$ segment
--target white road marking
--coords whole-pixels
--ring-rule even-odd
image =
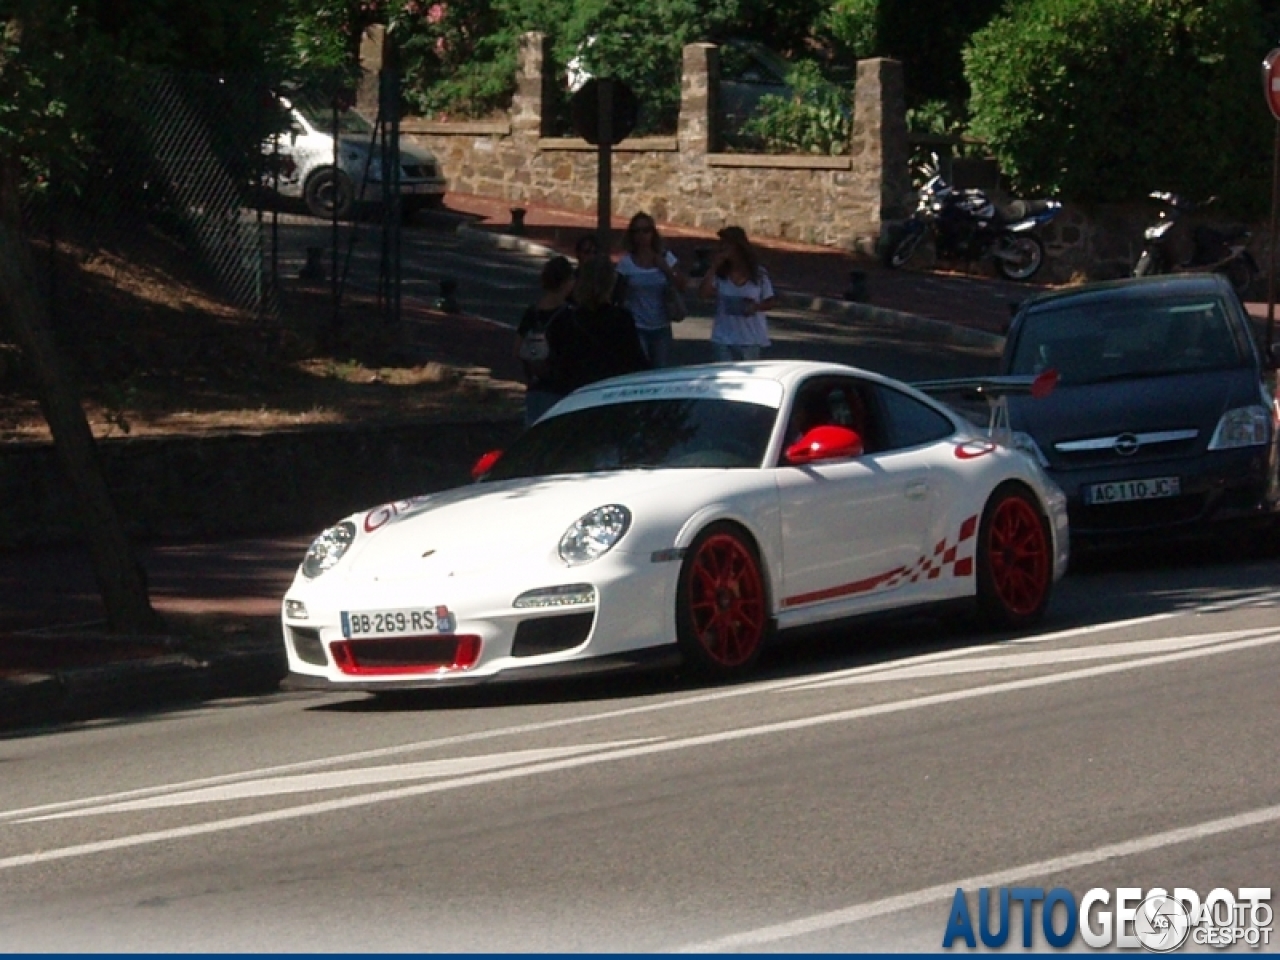
[[[0,823],[58,811],[267,776],[349,764],[511,736],[517,736],[705,704],[732,698],[775,692],[814,683],[813,676],[751,683],[682,698],[582,715],[517,725],[314,759],[162,785],[0,811]],[[954,659],[998,650],[1009,641],[1004,641],[936,652],[884,663],[876,663],[823,674],[817,681],[900,669],[914,665]],[[1097,624],[1041,635],[1040,639],[1066,640],[1190,614],[1193,610],[1175,614],[1163,614],[1102,624]]]
[[[1009,681],[984,686],[725,731],[627,747],[608,752],[560,759],[511,769],[483,772],[441,781],[252,814],[1,858],[0,871],[123,849],[319,815],[453,790],[623,760],[709,746],[948,704],[996,695],[1041,688],[1280,643],[1280,632],[1207,647],[1178,651],[1130,661],[1094,666],[1063,673]]]
[[[742,949],[823,931],[951,899],[958,888],[999,887],[1093,865],[1110,859],[1138,855],[1169,846],[1201,840],[1225,833],[1280,821],[1280,804],[1122,842],[1106,845],[1089,850],[951,881],[908,893],[735,934],[718,939],[677,948],[674,952],[712,952]],[[940,927],[938,935],[940,949],[943,932]]]
[[[26,823],[208,803],[366,786],[400,781],[463,776],[483,771],[506,768],[654,742],[661,738],[643,738],[616,742],[526,750],[480,756],[448,758],[413,763],[267,778],[97,806],[79,810],[45,815],[20,821]]]
[[[1147,655],[1220,643],[1266,633],[1268,629],[1254,629],[1209,634],[1174,637],[1052,650],[1040,650],[991,655],[959,663],[951,662],[912,665],[861,676],[846,676],[830,680],[823,678],[793,689],[801,692],[850,685],[893,681],[1048,666],[1058,664]]]

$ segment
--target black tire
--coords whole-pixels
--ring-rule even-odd
[[[907,233],[892,246],[885,262],[888,267],[896,269],[905,266],[915,254],[924,236],[923,231],[913,231]]]
[[[350,179],[345,173],[329,168],[325,168],[311,175],[306,184],[304,194],[304,201],[310,213],[318,218],[331,219],[336,211],[338,219],[349,219],[354,211],[354,187]]]
[[[1026,281],[1032,278],[1040,269],[1043,264],[1045,255],[1043,242],[1037,237],[1029,233],[1014,235],[1008,242],[1004,252],[1017,254],[1017,260],[1012,260],[996,256],[996,266],[999,273],[1008,280],[1017,281]]]
[[[1048,522],[1033,494],[1024,485],[1007,481],[993,492],[983,512],[977,546],[977,597],[980,616],[986,626],[995,629],[1020,629],[1040,621],[1047,607],[1053,583],[1053,542]]]
[[[1238,258],[1231,261],[1222,267],[1221,271],[1227,278],[1238,295],[1243,299],[1256,278],[1256,272],[1252,266],[1243,259]]]
[[[735,679],[751,672],[770,634],[771,626],[764,575],[757,548],[743,529],[735,524],[723,521],[711,524],[700,533],[687,550],[678,579],[676,606],[677,641],[686,666],[700,677],[717,680]]]

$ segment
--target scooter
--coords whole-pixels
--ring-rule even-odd
[[[988,258],[993,261],[999,273],[1009,280],[1024,281],[1034,276],[1042,266],[1045,253],[1043,243],[1034,231],[1057,216],[1063,207],[1059,201],[1048,199],[1030,201],[1016,200],[1007,207],[999,207],[980,189],[957,190],[942,177],[934,163],[923,170],[928,178],[919,190],[917,208],[897,242],[888,247],[884,262],[891,268],[901,268],[912,258],[927,235],[932,235],[938,259],[975,261]]]
[[[1154,191],[1148,196],[1161,204],[1157,220],[1144,230],[1145,246],[1133,270],[1134,277],[1181,272],[1216,272],[1224,274],[1242,297],[1259,274],[1259,268],[1248,248],[1251,232],[1241,224],[1214,228],[1202,224],[1191,229],[1190,250],[1186,250],[1186,230],[1177,228],[1187,222],[1183,218],[1215,201],[1213,197],[1201,205],[1172,192]],[[1184,248],[1175,252],[1178,243]],[[1188,255],[1179,258],[1178,252]]]

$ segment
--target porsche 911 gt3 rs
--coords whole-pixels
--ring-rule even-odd
[[[319,535],[309,547],[282,606],[285,643],[293,685],[377,691],[534,676],[638,662],[651,655],[677,654],[696,672],[723,679],[747,672],[774,631],[893,610],[967,599],[996,628],[1024,628],[1041,618],[1069,559],[1064,496],[1031,457],[914,388],[871,372],[834,364],[776,361],[675,368],[618,378],[583,388],[560,402],[507,449],[481,458],[474,484],[359,511]]]

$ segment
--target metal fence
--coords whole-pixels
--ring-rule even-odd
[[[283,197],[290,168],[279,147],[290,135],[289,111],[272,82],[260,77],[124,70],[82,79],[78,102],[80,121],[73,160],[33,157],[32,168],[42,172],[23,202],[24,232],[53,251],[72,243],[85,250],[126,249],[139,231],[157,232],[176,245],[221,299],[270,323],[281,316],[279,240],[281,217],[308,212],[300,198]],[[354,211],[335,210],[326,263],[333,263],[334,318],[340,309],[350,249],[357,232],[381,231],[384,254],[378,296],[399,318],[399,210],[396,202],[381,205],[382,220],[358,219]],[[370,154],[381,156],[388,169],[398,169],[399,141],[396,123],[372,117]],[[51,305],[57,322],[57,275],[50,277]],[[338,111],[334,110],[333,141],[339,141]],[[369,198],[368,184],[356,183],[357,194]],[[388,96],[395,95],[394,78],[387,78]]]

